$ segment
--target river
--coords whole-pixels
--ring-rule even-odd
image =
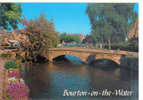
[[[132,70],[115,66],[115,68],[110,70],[106,70],[98,68],[101,66],[95,67],[80,63],[73,63],[65,62],[63,63],[55,64],[51,63],[37,64],[33,64],[32,66],[28,66],[28,70],[25,70],[24,74],[24,78],[30,89],[30,97],[34,100],[138,100],[138,72],[136,72]],[[96,95],[81,95],[69,96],[70,92],[78,92],[76,91],[91,93],[96,90],[99,94],[95,96]],[[129,91],[132,92],[131,95],[127,95],[128,93],[124,95],[118,95],[114,92],[117,90],[121,92],[121,90],[125,91]],[[108,94],[111,90],[112,94]]]

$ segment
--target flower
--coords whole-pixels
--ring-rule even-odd
[[[14,83],[12,84],[6,88],[6,96],[10,98],[10,100],[19,100],[21,97],[21,99],[27,97],[28,98],[29,89],[26,84],[22,83]]]
[[[18,72],[10,72],[9,74],[8,72],[8,77],[16,77],[20,78],[22,75]]]

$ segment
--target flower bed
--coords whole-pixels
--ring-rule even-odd
[[[6,70],[7,68],[8,76],[7,74],[8,79],[7,80],[8,86],[5,90],[5,94],[3,100],[29,100],[29,90],[28,86],[27,86],[22,78],[22,76],[19,72],[14,69],[17,67],[18,67],[18,65],[15,60],[11,61],[7,61],[5,65]]]
[[[10,72],[9,74],[8,72],[8,77],[16,77],[21,78],[22,75],[18,72]]]
[[[12,84],[6,88],[6,96],[8,100],[27,100],[28,98],[29,89],[28,88],[26,84],[22,83],[14,83]]]

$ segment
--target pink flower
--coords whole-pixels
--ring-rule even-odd
[[[27,97],[28,98],[29,89],[26,84],[20,83],[15,83],[9,86],[8,87],[7,89],[6,87],[6,94],[9,98],[10,96],[10,99],[17,100],[21,98]]]
[[[10,72],[8,75],[8,77],[19,77],[19,79],[22,75],[20,73],[16,72]]]

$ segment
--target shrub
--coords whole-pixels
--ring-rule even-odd
[[[9,60],[11,61],[7,61],[5,64],[5,68],[7,69],[12,68],[17,68],[18,67],[18,63],[17,65],[16,60]]]

